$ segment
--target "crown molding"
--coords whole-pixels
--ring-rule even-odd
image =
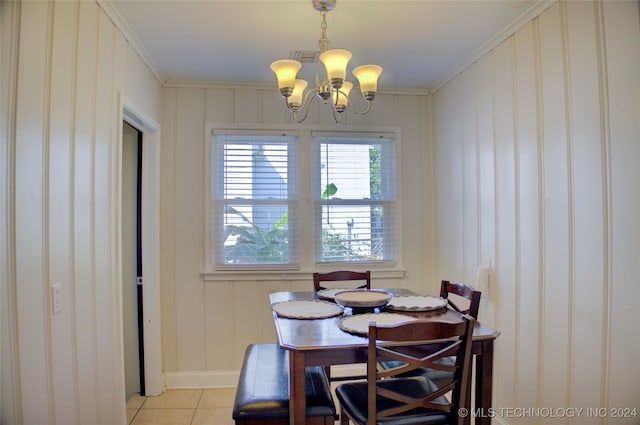
[[[531,7],[524,12],[502,31],[490,39],[458,66],[456,67],[443,78],[440,80],[431,88],[430,93],[433,94],[478,60],[511,36],[559,0],[537,0]]]
[[[168,80],[163,83],[165,88],[205,88],[228,89],[243,89],[266,90],[274,89],[274,85],[266,83],[248,82],[218,81],[212,80]]]
[[[166,78],[162,73],[157,65],[145,48],[143,44],[139,41],[130,28],[110,0],[96,0],[97,4],[105,13],[146,65],[163,86]]]
[[[163,83],[163,87],[168,88],[201,88],[224,89],[245,89],[278,91],[275,82],[273,84],[267,83],[230,82],[207,80],[168,80]],[[382,88],[376,94],[395,95],[430,95],[431,91],[427,88]]]

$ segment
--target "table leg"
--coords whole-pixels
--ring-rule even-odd
[[[493,358],[493,339],[482,341],[482,354],[476,357],[475,408],[475,412],[478,416],[475,421],[480,425],[489,425],[491,421],[490,409],[492,405],[492,380]]]
[[[473,366],[476,356],[472,354],[472,358],[470,360],[468,377],[467,381],[466,402],[463,407],[468,410],[466,412],[471,412],[472,404],[471,399],[472,401],[472,390],[473,382],[472,378],[473,372]],[[469,413],[463,420],[463,425],[471,425],[471,413]]]
[[[289,406],[290,414],[290,425],[304,425],[306,417],[306,395],[305,364],[305,355],[303,352],[295,351],[289,351],[290,369],[290,402]]]

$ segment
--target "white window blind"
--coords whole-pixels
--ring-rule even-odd
[[[296,136],[264,134],[252,134],[246,131],[233,134],[214,133],[212,182],[213,196],[213,213],[215,217],[216,233],[214,252],[216,264],[224,266],[288,265],[298,263],[297,235],[298,171],[298,145]]]
[[[396,259],[396,225],[395,221],[396,201],[396,175],[395,142],[392,136],[358,134],[353,137],[347,137],[335,134],[313,133],[314,178],[315,226],[315,261],[320,262],[365,262],[392,261]]]

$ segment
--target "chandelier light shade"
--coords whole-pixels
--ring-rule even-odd
[[[352,72],[359,82],[362,94],[368,101],[373,100],[377,91],[377,82],[379,77],[382,72],[382,67],[377,65],[364,65],[354,68]]]
[[[346,79],[348,66],[353,54],[349,51],[344,49],[329,49],[329,41],[326,36],[326,14],[335,8],[336,0],[312,0],[313,7],[321,13],[322,19],[321,29],[322,33],[319,42],[319,52],[315,75],[316,87],[307,89],[309,84],[306,80],[296,77],[302,66],[301,62],[291,59],[277,60],[271,64],[271,69],[276,74],[278,88],[286,103],[287,109],[292,113],[294,120],[299,123],[305,120],[309,112],[310,104],[313,99],[319,99],[331,108],[336,123],[341,122],[343,113],[347,108],[360,115],[364,115],[370,111],[371,103],[376,97],[378,79],[384,69],[380,66],[371,64],[358,66],[351,72],[359,84],[359,89],[363,100],[366,104],[364,109],[360,110],[355,108],[350,96],[354,84]]]
[[[352,56],[350,51],[342,49],[332,49],[323,52],[319,55],[319,59],[326,69],[327,77],[333,88],[338,89],[341,87],[343,82],[346,78],[346,72],[348,63]]]
[[[340,90],[336,90],[332,91],[332,101],[335,108],[337,112],[342,113],[345,109],[348,104],[349,100],[349,95],[353,85],[350,81],[344,81]]]
[[[294,88],[292,93],[289,98],[288,102],[292,109],[297,109],[301,106],[303,99],[304,92],[309,83],[305,80],[301,79],[296,79]]]
[[[294,60],[279,60],[272,63],[271,66],[272,71],[276,74],[278,86],[281,92],[286,91],[288,94],[281,93],[285,96],[290,96],[295,84],[297,73],[301,67],[301,63]]]

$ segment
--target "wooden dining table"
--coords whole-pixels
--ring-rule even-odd
[[[303,425],[305,421],[306,404],[305,368],[311,366],[325,366],[366,363],[367,359],[367,338],[341,329],[339,323],[343,316],[337,316],[319,319],[294,319],[281,317],[273,311],[273,316],[279,344],[284,349],[289,351],[290,369],[290,425]],[[492,399],[493,349],[495,340],[499,335],[498,331],[480,322],[475,322],[472,350],[475,360],[475,381],[473,387],[475,402],[473,408],[477,412],[491,412]],[[461,321],[461,314],[449,308],[445,308],[434,311],[402,313],[429,319],[451,321]],[[316,292],[276,292],[270,294],[270,304],[294,300],[313,300],[318,299]],[[389,288],[384,290],[396,295],[416,295],[410,290]],[[486,414],[475,418],[475,424],[487,425],[491,423],[490,415]],[[471,422],[472,411],[468,410],[467,423]],[[346,309],[344,314],[350,314],[350,309]]]

